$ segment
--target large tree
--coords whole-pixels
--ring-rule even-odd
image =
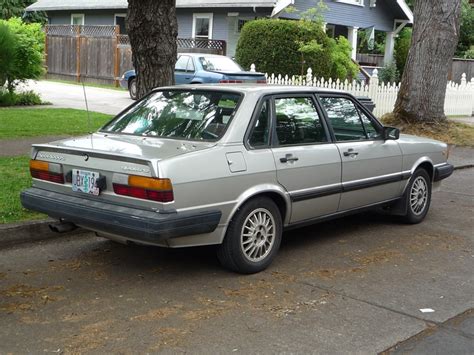
[[[128,0],[128,19],[127,17],[128,30],[132,51],[132,59],[137,75],[137,96],[140,98],[147,94],[150,90],[156,87],[170,85],[174,84],[174,66],[177,56],[177,35],[176,0]]]
[[[394,113],[399,119],[410,122],[439,122],[445,120],[444,107],[448,70],[455,51],[459,36],[461,0],[423,0],[414,2],[414,23],[411,44],[399,92],[395,106]]]

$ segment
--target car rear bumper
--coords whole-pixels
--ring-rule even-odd
[[[62,219],[87,229],[113,234],[138,241],[152,243],[172,238],[213,232],[217,227],[221,217],[221,211],[211,211],[188,213],[162,213],[97,201],[87,198],[66,195],[37,188],[30,188],[21,193],[21,203],[25,208],[44,213],[54,218]]]
[[[434,181],[436,182],[447,178],[452,175],[452,174],[454,170],[454,166],[451,164],[448,163],[435,167]]]

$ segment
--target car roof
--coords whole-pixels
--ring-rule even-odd
[[[277,85],[258,84],[251,83],[247,84],[201,84],[179,85],[157,88],[155,90],[169,89],[194,90],[221,90],[245,93],[275,94],[282,93],[299,93],[303,92],[320,93],[346,93],[345,91],[332,89],[312,87],[313,86],[299,86]]]
[[[201,56],[210,57],[223,57],[231,59],[232,58],[222,55],[214,54],[204,53],[200,53],[184,52],[180,52],[179,51],[178,56],[183,55],[191,56],[196,57],[203,57]]]

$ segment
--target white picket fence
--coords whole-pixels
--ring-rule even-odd
[[[296,86],[310,86],[329,89],[342,90],[360,97],[369,97],[374,102],[376,106],[374,114],[379,117],[386,113],[392,112],[394,107],[400,86],[400,83],[384,84],[386,83],[379,83],[378,72],[376,68],[368,84],[364,82],[358,83],[355,81],[350,82],[347,80],[343,81],[313,77],[311,68],[308,68],[306,76],[292,76],[272,75],[265,74],[267,80],[267,84]],[[454,82],[448,81],[445,104],[445,115],[455,115],[470,116],[474,114],[474,77],[469,81],[466,80],[466,74],[462,74],[461,85]],[[252,64],[251,70],[255,72],[255,65]]]

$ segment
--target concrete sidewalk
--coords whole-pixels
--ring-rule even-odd
[[[43,101],[51,102],[53,108],[72,108],[85,110],[86,106],[84,98],[83,85],[61,83],[50,81],[30,81],[20,87],[21,90],[32,90],[39,94]],[[134,102],[129,97],[128,91],[124,91],[86,86],[85,89],[89,107],[89,110],[102,113],[115,115]]]

